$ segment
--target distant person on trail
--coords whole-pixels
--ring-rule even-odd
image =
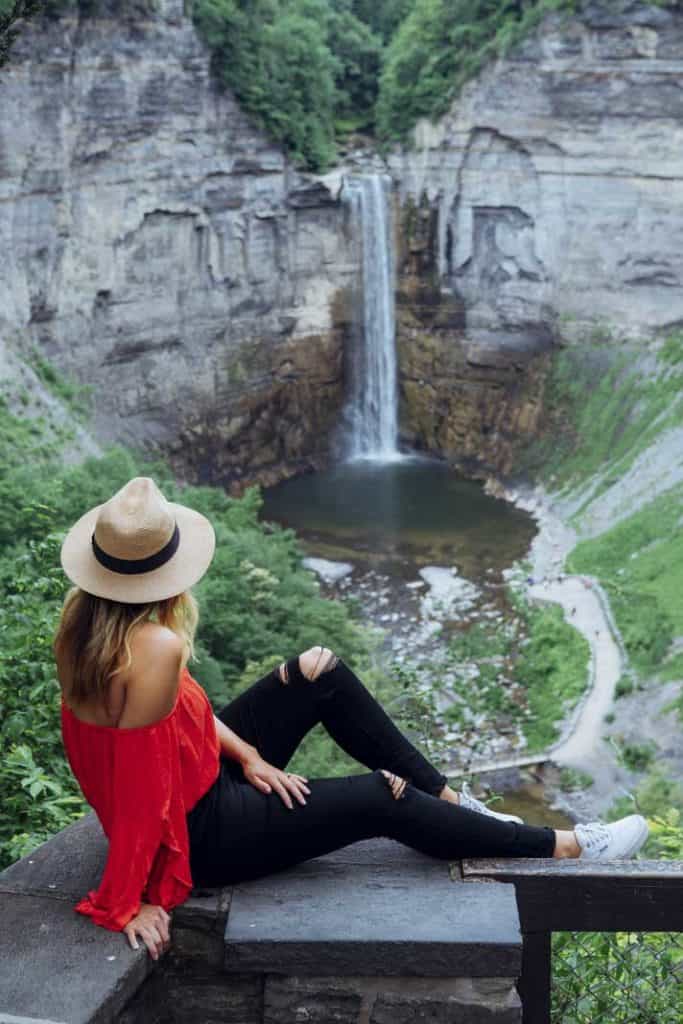
[[[141,938],[154,960],[170,945],[170,911],[188,898],[194,886],[228,885],[263,876],[365,839],[383,835],[436,858],[519,857],[610,859],[634,855],[648,836],[645,818],[634,814],[612,823],[590,822],[568,830],[528,825],[516,816],[494,812],[470,794],[466,785],[456,794],[445,777],[401,731],[349,666],[331,650],[317,645],[273,668],[215,714],[206,693],[188,671],[199,610],[191,588],[208,570],[216,549],[212,522],[194,509],[167,501],[151,477],[135,477],[105,502],[85,512],[68,531],[61,547],[61,564],[73,585],[66,594],[53,646],[62,693],[62,736],[69,762],[110,843],[100,883],[74,907],[101,927],[124,932],[134,949]],[[360,774],[310,779],[285,769],[304,736],[320,722],[339,746],[369,770]]]

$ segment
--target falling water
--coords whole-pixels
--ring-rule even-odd
[[[394,296],[394,250],[390,212],[390,179],[387,175],[373,174],[348,178],[344,184],[344,199],[349,204],[353,229],[359,245],[362,270],[358,301],[354,318],[349,366],[350,385],[346,421],[348,425],[347,458],[389,461],[401,458],[397,445],[397,402],[398,396],[395,345]]]

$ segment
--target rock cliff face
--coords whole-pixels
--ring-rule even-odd
[[[345,287],[355,268],[348,258],[340,206],[322,184],[297,172],[228,94],[218,94],[211,84],[208,55],[176,0],[166,0],[161,10],[147,21],[67,20],[31,26],[16,44],[0,87],[0,248],[0,336],[8,346],[25,350],[31,343],[63,370],[96,386],[95,434],[101,440],[164,448],[181,474],[202,482],[271,481],[325,458],[328,434],[342,399],[342,356],[346,314]]]
[[[397,186],[402,228],[398,322],[405,434],[428,449],[444,452],[465,466],[472,460],[503,473],[513,470],[515,443],[536,429],[542,405],[543,369],[549,349],[558,338],[577,343],[589,333],[644,339],[683,326],[683,12],[637,4],[619,5],[587,4],[580,17],[547,16],[536,34],[470,82],[448,114],[435,125],[423,119],[414,130],[414,149],[393,153],[389,161]]]
[[[231,97],[214,90],[207,54],[177,0],[165,0],[148,20],[67,19],[25,30],[0,83],[0,344],[20,352],[33,345],[61,368],[96,387],[96,439],[162,448],[181,476],[238,488],[251,481],[270,482],[325,462],[344,399],[344,362],[358,260],[339,191],[345,171],[387,166],[394,179],[398,248],[397,341],[401,380],[400,424],[403,441],[443,455],[475,475],[514,472],[516,445],[536,431],[542,409],[544,369],[559,336],[578,343],[588,330],[643,338],[683,325],[683,13],[634,3],[615,13],[613,4],[588,5],[580,18],[547,17],[533,37],[478,75],[439,123],[419,122],[411,148],[395,147],[384,165],[376,154],[358,154],[324,178],[298,173]]]
[[[514,471],[516,449],[536,433],[543,408],[544,383],[550,359],[548,328],[540,324],[536,344],[516,345],[503,331],[497,342],[486,345],[474,341],[468,326],[468,306],[461,296],[440,284],[437,264],[438,208],[431,206],[423,192],[420,206],[414,206],[410,196],[396,212],[400,226],[398,256],[400,274],[396,310],[397,351],[400,386],[400,417],[402,440],[414,447],[442,455],[467,475],[482,478],[505,476]]]

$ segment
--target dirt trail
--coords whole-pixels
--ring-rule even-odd
[[[618,767],[613,750],[602,738],[605,726],[604,717],[612,708],[616,684],[622,674],[624,664],[619,644],[615,638],[602,599],[598,596],[596,585],[580,577],[568,576],[560,581],[529,586],[529,593],[532,598],[558,603],[562,606],[566,620],[582,633],[590,644],[591,654],[588,669],[589,678],[586,692],[565,723],[561,739],[550,748],[551,759],[556,763],[589,772],[594,779],[592,797],[597,798],[601,794],[609,795],[617,785]]]
[[[631,793],[641,775],[619,764],[614,746],[604,736],[622,734],[632,740],[654,739],[668,762],[668,773],[675,778],[682,778],[683,757],[680,753],[680,725],[672,715],[663,714],[664,705],[677,691],[678,683],[664,687],[654,681],[644,684],[643,689],[615,702],[615,685],[629,662],[605,593],[592,577],[566,575],[561,571],[567,556],[581,537],[564,519],[570,512],[570,503],[558,500],[538,485],[533,489],[512,489],[503,496],[536,517],[539,529],[529,553],[533,583],[527,583],[527,592],[533,599],[557,602],[563,607],[566,620],[582,632],[591,646],[588,687],[584,696],[565,721],[560,739],[551,749],[553,762],[589,772],[594,784],[581,792],[555,794],[555,804],[576,819],[598,816],[610,806],[616,797]],[[604,517],[610,512],[611,497],[623,499],[621,483],[612,496],[608,491],[599,498],[600,511]],[[612,725],[603,721],[609,711],[616,717]],[[587,521],[594,527],[594,513]],[[671,438],[664,437],[665,448]]]

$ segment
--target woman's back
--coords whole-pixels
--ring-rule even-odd
[[[110,683],[107,703],[93,697],[85,700],[74,700],[69,693],[70,686],[64,667],[57,662],[57,671],[64,701],[78,719],[92,725],[116,728],[136,728],[159,721],[172,710],[176,699],[184,646],[182,640],[171,630],[155,622],[147,621],[135,628],[130,639],[131,663],[125,670],[114,675]]]

